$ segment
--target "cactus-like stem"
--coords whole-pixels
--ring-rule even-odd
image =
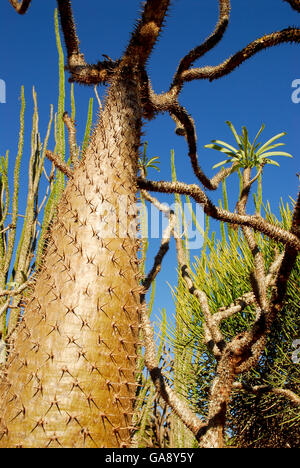
[[[131,69],[123,68],[115,75],[106,100],[106,104],[82,162],[69,181],[58,208],[56,219],[52,227],[47,251],[30,300],[14,338],[14,345],[9,357],[5,377],[0,386],[1,404],[0,447],[125,447],[129,445],[132,428],[131,419],[136,389],[136,350],[139,328],[140,293],[137,251],[135,202],[138,153],[140,141],[141,111],[138,84]]]

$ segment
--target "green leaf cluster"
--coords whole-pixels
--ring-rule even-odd
[[[204,146],[208,148],[216,150],[226,155],[226,159],[214,165],[213,168],[219,167],[229,163],[233,163],[240,168],[258,168],[267,164],[279,166],[278,162],[269,158],[272,157],[283,156],[292,158],[292,155],[286,152],[278,151],[271,151],[280,146],[284,145],[284,143],[274,143],[287,134],[282,132],[274,136],[263,144],[257,142],[258,139],[265,127],[264,123],[261,127],[252,143],[250,143],[247,127],[243,126],[241,135],[238,134],[234,126],[230,121],[226,121],[233,134],[238,147],[235,147],[230,144],[220,140],[212,140],[212,143]]]

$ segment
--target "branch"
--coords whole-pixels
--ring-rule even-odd
[[[250,369],[258,360],[265,345],[266,337],[270,330],[274,320],[277,315],[281,311],[284,304],[284,299],[286,294],[288,281],[297,258],[297,249],[287,244],[281,263],[276,261],[272,266],[272,272],[276,272],[279,265],[279,267],[271,299],[269,300],[267,310],[261,310],[250,330],[243,333],[234,338],[228,346],[229,348],[237,357],[235,371],[237,373],[241,373]],[[296,238],[300,239],[300,191],[298,198],[293,214],[291,232]]]
[[[224,338],[214,318],[215,316],[211,314],[207,298],[205,292],[195,287],[194,283],[190,274],[189,269],[185,261],[185,257],[180,237],[179,237],[178,233],[174,233],[174,237],[176,242],[177,254],[178,262],[182,277],[186,283],[189,293],[193,295],[198,301],[204,316],[204,322],[203,326],[204,330],[205,343],[209,349],[213,352],[214,356],[219,359],[224,348],[225,344]]]
[[[257,53],[265,49],[284,43],[300,43],[300,29],[291,27],[269,34],[255,40],[249,44],[243,49],[224,61],[224,62],[216,66],[207,66],[200,68],[194,68],[183,72],[181,76],[182,82],[191,81],[197,79],[208,79],[211,81],[222,77],[230,73],[244,62]]]
[[[255,294],[251,291],[244,294],[240,297],[236,299],[233,303],[226,307],[220,307],[217,312],[213,315],[215,321],[218,323],[245,309],[246,307],[251,305],[255,303],[256,299]],[[266,287],[274,286],[274,278],[277,274],[281,264],[283,257],[283,253],[277,256],[271,265],[265,279],[266,283]]]
[[[251,386],[247,384],[240,382],[236,382],[232,385],[234,389],[239,389],[252,393],[257,394],[268,393],[272,393],[283,396],[288,399],[294,404],[298,407],[300,404],[300,397],[292,391],[288,389],[284,389],[279,387],[273,387],[269,385],[263,385]]]
[[[181,420],[192,432],[196,437],[202,428],[206,426],[206,423],[202,422],[183,399],[180,399],[172,389],[165,381],[157,362],[153,330],[147,313],[145,304],[143,305],[141,315],[141,320],[144,337],[145,353],[145,362],[150,373],[153,382],[157,391],[174,412]]]
[[[175,193],[189,195],[198,203],[203,204],[203,211],[209,216],[215,219],[233,224],[250,227],[262,233],[279,242],[290,245],[295,251],[300,251],[300,240],[295,234],[277,226],[272,225],[260,217],[247,215],[239,215],[217,207],[212,203],[201,189],[200,187],[194,184],[187,184],[179,182],[152,181],[139,178],[138,183],[139,188],[162,193]]]
[[[216,321],[218,323],[245,309],[247,306],[252,305],[255,301],[255,296],[253,292],[252,291],[244,294],[227,307],[220,307],[216,313],[214,314],[214,318]]]
[[[272,307],[275,314],[281,310],[282,304],[286,293],[287,285],[289,278],[296,261],[298,253],[298,249],[292,245],[287,245],[283,254],[283,258],[281,262],[280,266],[275,283],[273,298],[271,300]],[[294,209],[290,233],[300,240],[300,192],[299,190],[297,202]]]
[[[197,140],[195,126],[193,119],[188,113],[185,108],[178,103],[177,96],[171,93],[167,93],[158,95],[152,89],[151,84],[147,76],[145,76],[144,97],[144,117],[151,119],[156,112],[168,112],[174,121],[176,126],[175,133],[181,136],[185,136],[188,146],[188,153],[194,173],[201,183],[209,190],[216,190],[222,180],[223,180],[235,170],[236,163],[226,169],[222,168],[217,174],[210,179],[205,175],[199,165],[197,153]]]
[[[1,317],[5,312],[6,314],[7,309],[8,309],[10,304],[11,298],[9,297],[6,302],[2,305],[1,304],[0,311],[0,319]]]
[[[149,371],[151,378],[156,389],[159,394],[170,407],[172,410],[191,431],[197,437],[201,429],[206,426],[206,423],[200,421],[196,414],[190,408],[187,403],[178,396],[166,382],[158,363],[156,356],[156,350],[154,338],[154,334],[147,311],[145,299],[145,295],[151,284],[156,277],[160,270],[162,261],[169,247],[170,236],[174,230],[176,219],[175,214],[158,201],[158,200],[150,195],[146,190],[141,190],[143,196],[161,211],[169,215],[169,223],[163,234],[162,239],[161,246],[155,258],[153,266],[147,277],[143,282],[143,291],[140,296],[141,304],[141,321],[144,339],[145,353],[145,363]]]
[[[292,8],[299,12],[300,12],[300,1],[298,0],[282,0],[288,2]]]
[[[153,266],[151,270],[147,276],[142,282],[143,289],[143,293],[141,295],[141,302],[143,303],[145,298],[145,294],[149,289],[152,283],[156,277],[159,272],[161,268],[162,261],[164,257],[169,249],[169,244],[171,235],[174,229],[176,219],[174,213],[170,213],[169,223],[164,232],[162,237],[161,244],[158,252],[155,257]]]
[[[34,283],[34,281],[30,279],[31,280],[28,280],[20,286],[18,288],[11,290],[0,290],[0,297],[7,296],[13,297],[14,296],[18,295],[22,292],[28,287],[32,286]]]
[[[65,44],[67,50],[68,64],[67,68],[71,74],[70,81],[91,85],[94,84],[105,83],[108,79],[113,70],[118,63],[110,60],[105,60],[94,65],[87,64],[83,55],[80,51],[79,45],[80,43],[77,33],[70,0],[57,0],[58,9],[60,17],[60,21],[64,37]]]
[[[197,140],[194,122],[191,116],[187,113],[186,109],[178,104],[172,105],[169,110],[171,116],[176,124],[176,133],[185,136],[188,146],[188,153],[194,173],[201,183],[209,190],[216,190],[220,183],[224,179],[233,172],[235,168],[234,164],[229,168],[226,169],[222,168],[212,179],[208,179],[200,167],[198,161],[196,140]]]
[[[9,0],[10,2],[10,3],[17,12],[17,13],[21,14],[25,14],[30,5],[31,1],[32,0],[21,0],[20,2],[17,0]]]
[[[63,120],[68,130],[69,138],[69,147],[71,162],[74,168],[78,166],[79,162],[79,161],[76,138],[76,129],[74,121],[72,120],[68,114],[68,112],[64,112],[63,116]]]
[[[123,60],[136,64],[137,62],[140,66],[144,66],[150,54],[162,28],[164,19],[170,4],[170,0],[147,0],[144,6],[143,12],[135,31],[134,31],[127,49],[124,55]]]
[[[67,51],[68,63],[70,67],[78,65],[86,65],[84,57],[79,48],[79,41],[76,30],[72,9],[70,0],[57,0],[58,9],[60,17],[60,21],[63,32],[66,47]]]
[[[176,93],[178,93],[182,84],[182,76],[184,72],[188,70],[194,61],[200,58],[213,48],[219,43],[223,36],[227,28],[229,21],[230,10],[231,6],[230,4],[230,0],[219,0],[219,18],[217,24],[213,33],[207,38],[205,42],[191,50],[181,61],[174,77],[173,81],[171,85],[171,89],[177,88]]]
[[[263,256],[258,246],[252,231],[249,227],[242,226],[243,233],[250,249],[254,260],[254,271],[250,277],[252,284],[253,291],[260,309],[266,311],[269,305],[267,299],[266,290],[267,288],[266,283],[264,261]],[[243,185],[240,198],[237,204],[237,213],[240,215],[246,215],[246,208],[251,186],[262,170],[262,168],[257,171],[257,175],[250,181],[251,172],[251,168],[245,168],[243,171],[242,181],[243,179]]]
[[[57,155],[51,151],[47,150],[46,152],[46,156],[50,161],[54,163],[55,167],[58,169],[65,175],[69,178],[72,178],[73,176],[73,172],[71,168],[63,161],[59,155]]]

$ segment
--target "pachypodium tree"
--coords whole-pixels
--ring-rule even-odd
[[[236,374],[256,364],[275,315],[281,309],[290,272],[300,247],[299,230],[299,199],[296,205],[290,230],[278,227],[260,217],[248,215],[245,211],[251,172],[245,168],[244,186],[237,213],[216,207],[209,199],[203,189],[216,190],[221,182],[236,169],[234,164],[210,179],[202,171],[198,162],[194,121],[177,100],[186,82],[198,79],[215,80],[229,73],[259,51],[281,43],[300,42],[300,29],[292,27],[266,35],[254,41],[219,65],[194,68],[193,63],[211,49],[221,40],[229,22],[230,0],[219,0],[219,18],[215,29],[204,43],[188,52],[181,60],[168,92],[158,95],[154,92],[145,66],[162,28],[171,0],[147,0],[142,8],[142,13],[123,56],[117,61],[106,60],[88,65],[79,47],[70,0],[56,0],[67,52],[67,67],[72,81],[91,85],[107,83],[109,88],[103,109],[88,146],[80,163],[75,159],[72,167],[64,163],[59,152],[48,152],[48,156],[69,179],[52,224],[42,267],[36,276],[33,290],[17,329],[1,383],[1,447],[129,447],[134,429],[132,419],[136,390],[136,370],[137,350],[142,332],[146,363],[155,386],[172,410],[194,434],[202,447],[222,447],[226,409]],[[206,214],[218,220],[242,226],[254,256],[253,284],[257,308],[257,315],[252,327],[226,343],[207,308],[204,293],[197,291],[206,320],[207,342],[218,358],[217,374],[211,389],[207,420],[200,419],[166,382],[157,362],[151,325],[146,310],[145,293],[158,272],[172,232],[176,232],[173,212],[151,272],[141,280],[138,262],[137,219],[135,204],[138,188],[156,204],[149,191],[187,194],[203,205]],[[193,170],[201,185],[187,185],[180,182],[152,182],[137,174],[142,120],[154,118],[160,112],[168,112],[176,124],[176,133],[185,136]],[[261,232],[286,246],[271,300],[267,296],[262,260],[255,244],[253,229]],[[26,13],[31,1],[9,1],[20,14]],[[179,253],[179,263],[189,288],[194,291],[187,267]],[[294,9],[300,13],[300,1],[285,0]]]

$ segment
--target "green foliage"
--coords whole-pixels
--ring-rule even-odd
[[[93,109],[93,98],[90,98],[89,103],[88,110],[87,119],[84,137],[82,147],[82,156],[83,156],[86,150],[88,145],[91,132],[92,123]]]
[[[147,142],[145,142],[143,154],[141,158],[139,158],[138,163],[140,169],[144,172],[144,175],[146,178],[148,169],[151,168],[157,170],[159,173],[159,168],[158,166],[159,162],[159,158],[157,157],[158,156],[149,158],[146,153],[147,149]]]
[[[40,185],[43,172],[45,156],[53,118],[53,109],[51,105],[49,122],[43,145],[41,144],[38,126],[38,119],[37,96],[33,88],[33,100],[34,106],[31,135],[31,142],[30,155],[28,163],[28,186],[25,215],[20,215],[19,209],[20,170],[24,146],[24,126],[25,98],[24,89],[22,86],[21,95],[20,128],[19,137],[18,152],[14,162],[13,181],[8,178],[8,171],[10,160],[8,151],[5,158],[1,157],[1,175],[0,184],[2,194],[0,206],[1,219],[0,224],[0,289],[5,291],[20,287],[31,275],[33,267],[32,259],[35,251],[38,234],[38,225],[43,221],[39,199],[40,193]],[[15,295],[11,300],[9,295],[0,297],[0,305],[6,304],[6,308],[2,311],[0,332],[3,337],[16,326],[21,310],[20,302],[26,291],[19,295]],[[5,348],[2,348],[4,354],[0,357],[1,362],[5,362]]]
[[[228,163],[235,163],[237,167],[246,168],[260,167],[266,164],[280,165],[269,157],[278,156],[292,157],[292,155],[288,153],[280,151],[269,151],[285,144],[283,143],[278,143],[274,144],[275,141],[286,135],[285,131],[274,136],[262,145],[256,141],[266,126],[263,124],[257,134],[252,144],[250,143],[247,129],[244,125],[242,128],[242,135],[239,136],[233,124],[229,121],[225,122],[228,124],[235,138],[238,148],[235,147],[221,140],[212,140],[212,143],[205,145],[205,147],[219,151],[227,156],[226,159],[214,165],[213,169]]]
[[[216,360],[204,344],[203,314],[196,298],[188,292],[180,273],[177,287],[172,290],[176,304],[176,324],[170,329],[169,338],[173,344],[176,363],[175,376],[178,390],[192,405],[197,413],[206,416],[210,387],[216,372]],[[228,412],[228,443],[243,447],[268,447],[299,446],[300,436],[299,427],[300,417],[298,409],[286,398],[269,392],[262,392],[254,395],[243,391],[235,391]],[[253,258],[242,232],[224,226],[221,239],[216,240],[215,233],[209,233],[207,226],[204,235],[204,245],[201,256],[194,259],[193,270],[194,285],[206,293],[212,313],[216,313],[221,307],[227,307],[244,294],[252,290],[249,277],[253,269]],[[252,386],[263,385],[288,389],[298,393],[300,378],[299,366],[292,362],[293,342],[299,332],[300,327],[299,308],[300,301],[299,280],[300,259],[298,259],[289,281],[285,305],[275,322],[266,344],[265,351],[256,368],[241,377],[242,382]],[[239,333],[249,328],[255,317],[255,306],[248,306],[221,323],[221,330],[226,340],[230,340]],[[256,239],[267,269],[283,247],[263,236],[257,235]],[[291,222],[291,210],[289,206],[280,205],[281,220],[276,219],[268,202],[265,206],[256,206],[264,211],[265,217],[268,221],[289,229]],[[223,189],[223,203],[226,207],[226,185]]]

